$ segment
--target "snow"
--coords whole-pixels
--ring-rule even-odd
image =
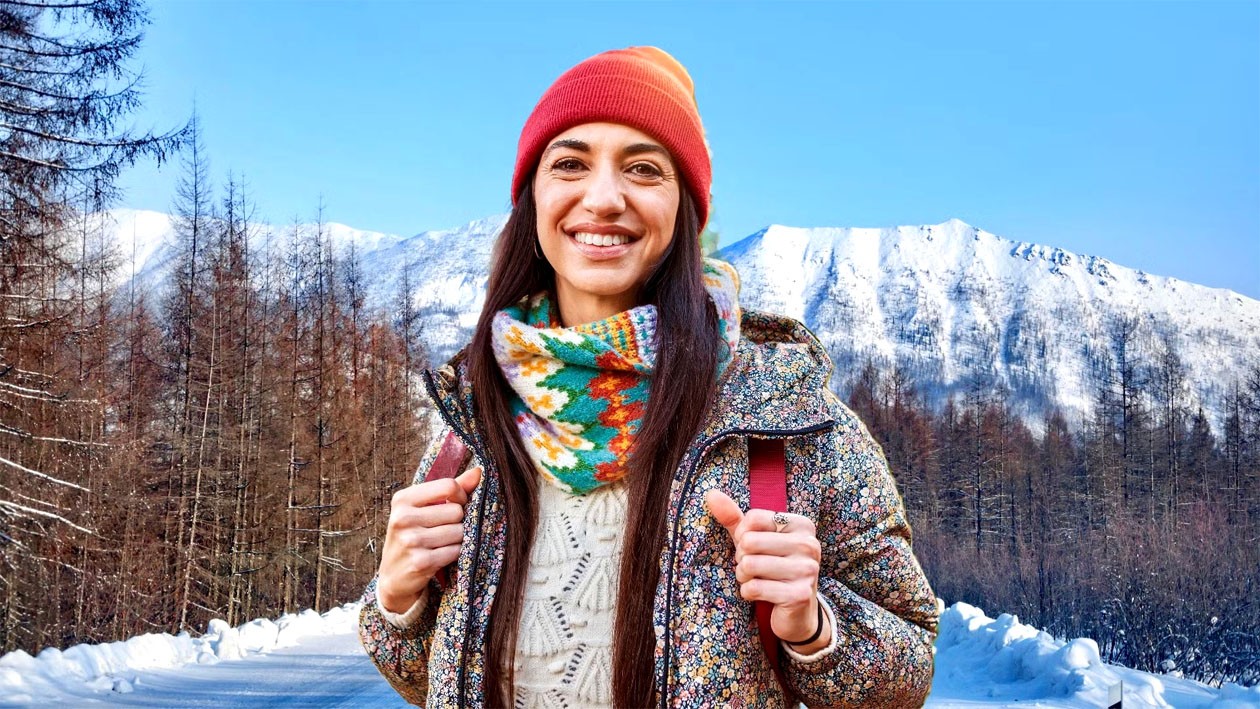
[[[321,615],[310,610],[273,620],[259,619],[235,628],[213,619],[203,636],[148,634],[113,643],[44,650],[34,657],[18,650],[0,658],[0,707],[31,707],[59,703],[69,706],[202,707],[302,706],[317,707],[407,707],[379,674],[359,646],[356,629],[359,606],[352,602]],[[1088,639],[1058,640],[1003,613],[993,620],[976,607],[957,602],[943,613],[937,642],[936,675],[927,707],[938,709],[1033,707],[1082,709],[1106,706],[1109,688],[1123,681],[1125,707],[1204,709],[1260,709],[1260,686],[1248,688],[1228,684],[1218,689],[1172,675],[1155,675],[1102,663],[1095,641]]]
[[[152,211],[128,209],[120,209],[91,215],[92,219],[99,220],[100,228],[113,230],[115,234],[115,242],[123,265],[121,270],[123,277],[130,277],[133,265],[137,272],[146,264],[160,258],[159,253],[166,244],[169,234],[172,230],[172,219],[168,214]]]
[[[49,647],[34,657],[19,650],[0,657],[0,707],[44,706],[57,701],[68,706],[207,707],[251,706],[408,707],[382,678],[361,649],[356,632],[358,605],[351,603],[320,614],[309,610],[274,620],[258,619],[235,628],[218,619],[210,621],[206,634],[194,638],[186,634],[146,634],[123,641],[94,645],[77,645],[62,651]]]
[[[1038,702],[1033,706],[1060,707],[1108,707],[1109,689],[1122,682],[1124,707],[1223,709],[1227,707],[1260,707],[1260,686],[1246,689],[1230,684],[1220,691],[1176,676],[1160,676],[1103,663],[1095,640],[1080,637],[1066,642],[1018,621],[1017,617],[1003,613],[995,619],[987,617],[980,609],[965,603],[955,603],[943,613],[937,643],[936,672],[928,706],[940,707],[971,706],[981,700],[1002,706]]]

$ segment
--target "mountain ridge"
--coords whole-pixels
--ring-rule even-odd
[[[889,227],[795,227],[773,224],[718,251],[716,256],[734,263],[742,278],[741,303],[747,308],[770,310],[802,320],[820,337],[837,367],[832,386],[840,390],[866,362],[903,368],[933,407],[978,388],[1003,388],[1017,413],[1033,424],[1053,406],[1063,411],[1074,425],[1083,425],[1097,399],[1099,385],[1116,365],[1116,332],[1127,327],[1138,359],[1151,368],[1168,346],[1180,355],[1187,385],[1178,395],[1190,410],[1202,405],[1218,427],[1228,386],[1260,362],[1260,302],[1225,288],[1214,288],[1121,266],[1103,257],[1002,237],[955,218],[939,224]],[[491,247],[507,216],[500,215],[475,220],[458,228],[426,231],[407,237],[325,223],[324,228],[338,249],[354,242],[368,282],[368,305],[388,311],[395,299],[403,270],[410,270],[414,303],[422,319],[421,337],[435,362],[445,360],[469,339],[483,296]],[[138,279],[160,282],[164,250],[161,213],[115,210],[115,238],[124,252],[134,232],[150,254],[137,269]],[[262,248],[277,248],[294,229],[312,229],[312,224],[283,227],[255,225]]]

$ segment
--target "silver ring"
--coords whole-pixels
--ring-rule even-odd
[[[783,512],[775,512],[772,518],[776,528],[775,532],[782,532],[789,523],[789,517]]]

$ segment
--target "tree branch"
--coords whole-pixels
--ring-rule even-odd
[[[39,471],[28,468],[6,458],[0,456],[0,462],[8,465],[21,471],[42,479],[74,489],[90,493],[89,489],[74,483],[57,478],[46,474]]]
[[[0,508],[7,509],[18,516],[33,515],[54,520],[62,523],[75,529],[91,535],[96,534],[93,530],[83,527],[72,522],[60,515],[46,512],[18,504],[4,499],[0,499]]]
[[[0,121],[0,129],[6,129],[60,143],[95,148],[113,148],[128,147],[135,142],[130,140],[100,142],[102,141],[90,141],[67,136],[52,134]]]

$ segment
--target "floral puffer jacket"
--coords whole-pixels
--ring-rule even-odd
[[[933,677],[933,646],[939,613],[937,601],[911,549],[911,534],[899,494],[880,449],[857,418],[826,387],[832,365],[814,336],[795,320],[745,311],[742,322],[743,336],[735,359],[724,375],[718,402],[673,479],[668,525],[654,612],[657,642],[655,659],[659,707],[786,707],[800,701],[811,707],[884,707],[900,709],[922,706]],[[819,590],[835,611],[840,647],[820,660],[803,664],[780,652],[789,693],[781,689],[760,642],[751,603],[741,599],[734,571],[734,550],[726,531],[708,514],[703,493],[717,487],[748,508],[747,437],[784,438],[788,472],[789,510],[815,520],[822,553]],[[373,662],[407,701],[432,708],[481,706],[486,623],[501,570],[505,517],[491,468],[471,497],[465,524],[465,540],[449,587],[429,589],[430,601],[419,619],[405,630],[394,627],[377,611],[373,582],[366,591],[360,621],[361,640]],[[458,376],[462,362],[458,357],[441,370],[426,373],[428,391],[448,425],[480,459],[477,428],[470,416],[471,392]],[[436,456],[436,446],[423,459],[416,480],[422,479]]]

